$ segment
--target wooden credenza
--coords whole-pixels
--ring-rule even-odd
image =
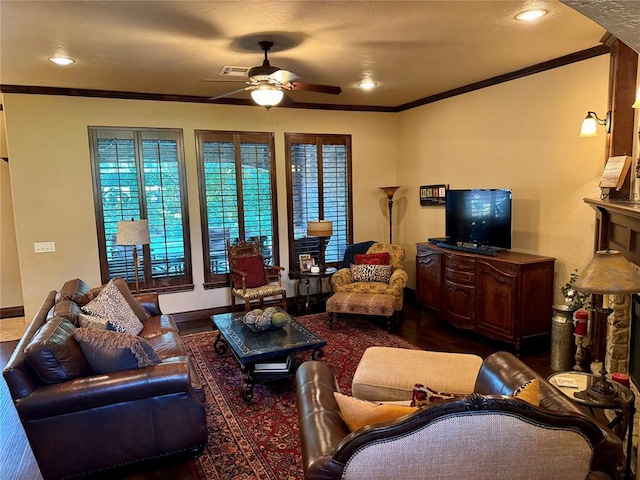
[[[513,344],[518,352],[523,339],[550,334],[552,314],[554,271],[554,258],[507,251],[502,251],[495,257],[443,248],[429,243],[418,243],[416,261],[416,298],[417,304],[434,310],[442,318],[459,328],[469,329],[493,339],[501,340]]]

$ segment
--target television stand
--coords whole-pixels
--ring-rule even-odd
[[[481,255],[490,256],[497,256],[502,249],[500,248],[480,245],[476,244],[468,243],[459,244],[453,243],[442,242],[435,244],[438,246],[444,248],[474,253]]]

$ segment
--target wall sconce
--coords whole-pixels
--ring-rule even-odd
[[[632,108],[640,108],[640,88],[639,86],[637,93],[635,101],[632,106]]]
[[[608,111],[604,119],[598,117],[595,112],[589,111],[586,117],[583,121],[579,137],[597,137],[597,130],[596,132],[597,125],[602,125],[605,127],[606,133],[610,133],[611,127],[611,113],[612,112]]]

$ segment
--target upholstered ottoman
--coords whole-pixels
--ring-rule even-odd
[[[387,347],[369,347],[365,352],[357,368],[352,381],[352,395],[360,399],[374,401],[402,401],[411,400],[414,384],[419,383],[439,392],[462,394],[473,393],[478,374],[483,361],[481,357],[470,354],[437,352]]]
[[[391,330],[394,324],[395,306],[395,296],[387,294],[368,294],[345,292],[337,292],[328,299],[326,303],[326,310],[329,314],[329,328],[333,328],[334,315],[337,320],[339,314],[354,314],[387,317],[387,330]]]

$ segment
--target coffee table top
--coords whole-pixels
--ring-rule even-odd
[[[258,332],[254,332],[241,321],[245,312],[217,314],[211,317],[215,326],[231,348],[239,361],[243,364],[253,363],[277,356],[285,356],[299,351],[319,349],[327,345],[326,340],[318,336],[307,328],[290,317],[288,323],[282,328]],[[277,310],[287,314],[281,309],[276,306]]]

